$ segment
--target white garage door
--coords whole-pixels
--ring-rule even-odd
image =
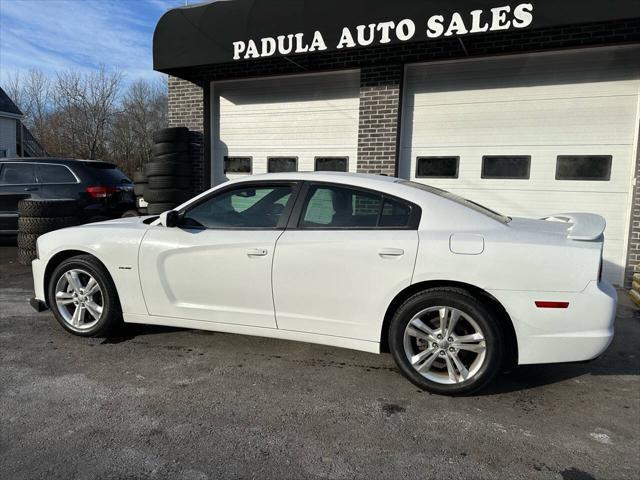
[[[360,75],[358,70],[344,72],[219,82],[212,83],[213,147],[213,181],[218,184],[225,179],[249,173],[255,174],[288,168],[300,171],[312,171],[316,169],[343,169],[356,172]],[[226,175],[222,170],[226,158]]]
[[[622,284],[631,204],[631,196],[638,130],[640,79],[640,47],[543,54],[407,66],[400,167],[401,176],[449,190],[508,215],[533,217],[556,213],[586,211],[603,215],[607,220],[604,276],[615,284]]]

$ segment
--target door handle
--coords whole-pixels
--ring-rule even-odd
[[[395,248],[384,248],[379,250],[379,256],[384,258],[387,257],[396,257],[403,256],[405,252],[404,251],[403,249]]]
[[[250,257],[260,257],[267,256],[268,254],[268,250],[263,248],[257,248],[253,249],[249,249],[246,254]]]
[[[37,187],[26,187],[22,190],[27,191],[35,191],[39,188]]]

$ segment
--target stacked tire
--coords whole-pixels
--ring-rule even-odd
[[[30,265],[31,261],[37,257],[36,244],[38,237],[45,233],[67,227],[79,225],[79,210],[77,201],[64,199],[24,199],[18,203],[18,263],[25,265]]]
[[[189,129],[182,127],[168,128],[157,131],[153,136],[154,144],[152,148],[153,159],[145,166],[146,182],[143,198],[148,204],[147,211],[149,215],[156,215],[176,207],[191,197],[190,183],[191,165],[189,154]]]
[[[139,200],[142,199],[144,200],[144,195],[147,184],[148,183],[146,173],[143,171],[137,171],[133,173],[134,187],[134,191],[136,198],[136,205],[139,205]],[[138,213],[141,215],[147,215],[147,207],[138,207]]]

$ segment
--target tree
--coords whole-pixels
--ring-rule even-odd
[[[75,71],[68,71],[57,74],[53,80],[39,70],[31,70],[25,74],[9,76],[6,91],[24,113],[24,123],[36,137],[51,156],[59,156],[112,161],[129,175],[151,158],[152,136],[154,131],[167,126],[167,89],[166,80],[152,82],[144,80],[134,81],[124,88],[122,74],[102,68],[86,74]]]
[[[107,135],[110,123],[113,119],[116,112],[116,104],[120,91],[123,76],[118,72],[107,72],[103,66],[96,71],[85,75],[73,71],[69,71],[58,74],[54,92],[54,102],[60,115],[62,131],[60,133],[65,141],[65,146],[70,149],[71,156],[92,159],[104,158],[107,153]]]

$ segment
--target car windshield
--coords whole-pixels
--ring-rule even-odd
[[[494,211],[482,205],[454,194],[450,192],[430,186],[410,181],[400,181],[399,183],[431,193],[447,199],[490,217],[497,221],[505,224],[510,222],[511,218]]]

